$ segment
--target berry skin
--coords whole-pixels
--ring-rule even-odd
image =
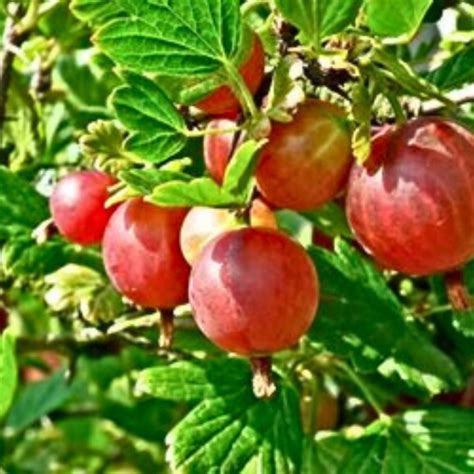
[[[206,167],[214,181],[220,185],[223,183],[227,165],[230,160],[233,147],[235,134],[233,133],[225,133],[218,135],[206,135],[204,139],[204,159]],[[215,119],[208,123],[207,129],[212,130],[221,129],[221,130],[233,128],[237,126],[236,122],[225,119]]]
[[[352,163],[350,134],[343,122],[345,118],[344,111],[337,106],[327,102],[311,99],[301,105],[290,123],[274,123],[268,142],[262,149],[256,175],[258,188],[263,197],[275,207],[297,210],[312,210],[333,199],[344,190]]]
[[[180,243],[183,254],[187,262],[191,265],[196,261],[206,244],[216,237],[228,231],[245,227],[243,220],[239,219],[235,212],[226,209],[222,209],[202,207],[195,207],[189,211],[182,226],[180,236]],[[277,229],[278,225],[275,216],[268,206],[259,199],[253,201],[250,212],[250,225],[253,227],[263,227]]]
[[[110,175],[97,171],[82,171],[69,174],[57,184],[50,199],[50,208],[54,222],[60,233],[67,239],[72,242],[83,245],[93,245],[101,242],[106,226],[116,207],[105,208],[105,204],[108,197],[108,188],[115,183],[115,179]]]
[[[118,291],[139,306],[160,309],[170,309],[187,302],[187,289],[190,269],[183,256],[179,244],[179,236],[181,225],[187,213],[187,209],[173,208],[163,208],[147,203],[140,199],[133,199],[122,204],[117,210],[108,224],[103,241],[103,253],[106,270],[112,282]]]
[[[190,281],[189,297],[198,326],[209,339],[224,350],[247,356],[261,356],[292,347],[309,328],[315,316],[319,299],[319,285],[316,271],[309,257],[301,246],[278,231],[260,228],[245,228],[226,233],[215,239],[206,246],[193,268]]]
[[[226,209],[220,209],[204,207],[195,207],[189,211],[182,226],[180,236],[180,241],[181,249],[186,260],[192,266],[201,253],[204,247],[214,238],[227,231],[243,227],[244,223],[240,222],[234,213]]]
[[[241,107],[238,100],[229,86],[225,85],[220,87],[209,95],[195,104],[196,107],[213,116],[225,117],[233,119],[239,114]],[[265,55],[262,43],[258,37],[254,36],[251,53],[249,57],[240,68],[240,73],[246,84],[251,94],[255,94],[260,86],[264,77],[265,59]]]
[[[368,169],[355,164],[351,174],[347,199],[347,213],[350,224],[360,244],[384,267],[413,275],[427,275],[449,271],[461,266],[474,256],[474,136],[462,127],[445,119],[433,117],[417,118],[399,128],[385,128],[374,138],[370,166],[377,165],[378,169]]]

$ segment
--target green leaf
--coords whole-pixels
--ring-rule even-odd
[[[245,205],[245,200],[240,200],[220,187],[211,178],[197,178],[188,182],[178,181],[174,181],[168,182],[155,188],[152,194],[146,198],[147,201],[152,202],[158,205],[173,207],[177,206],[188,207],[200,206],[211,207],[237,207]]]
[[[0,166],[0,240],[4,239],[11,235],[28,232],[29,233],[38,225],[49,216],[47,200],[42,196],[27,182],[23,180],[4,167]]]
[[[321,288],[321,300],[318,315],[310,333],[310,338],[335,354],[346,357],[350,356],[360,370],[379,373],[404,385],[407,390],[420,394],[435,394],[444,390],[460,387],[462,383],[460,373],[453,361],[433,344],[427,336],[404,318],[404,309],[388,287],[382,275],[345,242],[337,241],[335,254],[320,249],[310,248],[310,254],[314,260],[320,276]]]
[[[84,22],[94,26],[100,26],[117,17],[123,15],[124,11],[120,6],[118,1],[114,0],[72,0],[70,7],[75,16]]]
[[[168,400],[201,401],[172,431],[167,438],[169,449],[168,458],[174,471],[185,472],[240,472],[253,457],[257,456],[264,473],[299,473],[302,437],[300,422],[298,397],[292,388],[284,384],[279,384],[277,396],[268,401],[259,401],[253,395],[251,385],[251,373],[247,363],[239,359],[223,359],[212,361],[179,362],[169,366],[148,369],[138,375],[137,391]]]
[[[195,401],[232,395],[236,387],[247,386],[250,380],[250,374],[247,364],[241,359],[219,359],[208,363],[178,362],[166,367],[151,368],[141,372],[137,382],[136,389],[137,393],[146,393],[158,398],[175,401]]]
[[[352,147],[353,153],[358,162],[361,163],[365,162],[369,158],[371,151],[371,133],[372,103],[369,92],[362,80],[353,87],[351,95],[352,103],[352,116],[356,125],[356,127],[352,136]]]
[[[138,2],[119,0],[119,4],[126,13],[126,17],[114,20],[101,29],[96,38],[99,45],[110,57],[120,65],[137,71],[167,74],[184,77],[193,77],[206,75],[217,71],[228,58],[232,58],[238,51],[241,38],[241,24],[238,0],[194,0],[190,2],[186,0],[142,0]]]
[[[19,395],[11,409],[6,423],[8,427],[16,431],[22,430],[37,421],[42,417],[61,407],[73,394],[74,385],[69,385],[66,380],[64,371],[58,371],[49,378],[43,381],[27,385]]]
[[[175,171],[151,169],[132,169],[120,172],[119,175],[120,180],[124,182],[129,187],[136,192],[142,195],[151,194],[156,187],[170,181],[190,181],[192,177],[184,173]]]
[[[15,338],[8,328],[0,336],[0,419],[2,419],[8,411],[12,403],[17,385],[18,379],[17,364],[15,350]]]
[[[472,429],[474,422],[474,414],[472,410],[441,406],[409,411],[384,422],[379,420],[367,427],[364,434],[356,439],[347,439],[345,456],[333,466],[338,474],[417,473],[432,474],[449,473],[464,474],[473,473],[474,459]],[[317,451],[322,441],[317,440]]]
[[[60,239],[53,239],[38,245],[34,240],[27,236],[21,236],[9,240],[3,249],[2,258],[2,262],[3,268],[7,275],[18,277],[24,276],[33,278],[46,275],[55,271],[69,263],[73,263],[91,268],[103,274],[104,270],[100,253],[94,250],[82,248]]]
[[[302,42],[319,48],[321,41],[328,36],[342,31],[354,22],[361,6],[363,0],[304,0],[296,2],[293,0],[276,0],[276,4],[283,15],[288,21],[300,29]]]
[[[453,325],[455,328],[457,330],[465,336],[468,337],[474,337],[474,309],[464,311],[453,311]]]
[[[265,140],[258,142],[254,140],[249,140],[239,147],[226,168],[223,185],[223,190],[239,199],[246,200],[251,192],[254,184],[253,177],[258,157],[258,153],[266,142]]]
[[[107,98],[110,93],[110,82],[97,75],[90,64],[81,64],[79,54],[75,55],[69,55],[60,57],[56,66],[58,75],[61,81],[61,85],[65,90],[65,99],[75,110],[95,113],[100,116],[108,116],[109,112],[106,107]]]
[[[441,90],[448,91],[461,87],[466,84],[472,84],[474,81],[474,46],[463,49],[443,62],[443,64],[426,76],[427,80],[436,86]]]
[[[353,235],[349,227],[344,209],[335,202],[331,202],[314,211],[301,213],[304,217],[313,223],[313,225],[327,235],[334,237],[342,237],[350,239],[353,239]]]
[[[395,82],[401,89],[414,96],[426,99],[436,99],[452,108],[452,102],[440,93],[436,86],[415,73],[413,69],[405,62],[396,57],[385,49],[378,48],[373,51],[372,63],[384,67],[379,71],[391,82]]]
[[[145,161],[162,162],[179,152],[184,146],[186,142],[186,125],[183,118],[159,86],[149,79],[135,74],[127,73],[124,77],[128,85],[117,88],[112,97],[112,103],[118,118],[132,133],[125,143],[126,150],[136,154]]]
[[[320,472],[326,474],[339,474],[342,463],[350,447],[350,442],[340,435],[335,433],[324,432],[316,436],[316,441],[305,438],[302,474],[312,474],[316,472]]]
[[[365,0],[367,23],[372,32],[377,35],[385,37],[396,37],[405,36],[408,41],[418,30],[426,13],[431,5],[432,0],[393,0],[389,1],[383,0]]]

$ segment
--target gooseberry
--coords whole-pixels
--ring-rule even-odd
[[[218,184],[222,184],[223,182],[227,165],[231,157],[235,137],[235,133],[223,133],[218,135],[212,134],[206,135],[204,139],[204,159],[206,167],[210,175]],[[217,119],[210,121],[207,127],[208,130],[221,130],[230,129],[236,127],[236,122],[225,119]]]
[[[263,197],[274,206],[295,210],[310,210],[318,207],[333,199],[344,189],[347,182],[352,161],[351,154],[351,140],[349,131],[344,122],[346,113],[336,105],[318,100],[310,99],[300,106],[291,123],[274,123],[267,144],[262,148],[256,174],[258,188]]]
[[[187,289],[190,269],[183,256],[179,244],[179,235],[181,226],[187,212],[184,208],[163,208],[144,202],[140,197],[121,204],[112,217],[106,229],[103,241],[103,253],[106,270],[113,284],[118,291],[137,305],[148,308],[170,309],[187,302]]]
[[[97,244],[101,242],[106,226],[116,207],[105,208],[105,204],[108,197],[108,188],[115,183],[115,179],[110,175],[97,171],[81,171],[67,175],[57,184],[50,199],[50,208],[54,223],[62,235],[72,242],[84,245]]]
[[[227,231],[240,228],[245,227],[245,223],[243,219],[239,217],[235,210],[201,207],[195,207],[189,211],[182,226],[180,236],[180,241],[181,249],[185,258],[189,264],[193,265],[207,243],[208,243],[214,238]],[[257,227],[278,228],[275,216],[268,206],[259,199],[253,201],[250,211],[250,226]]]
[[[190,280],[189,297],[197,325],[209,339],[224,350],[247,356],[262,356],[292,347],[309,328],[315,316],[319,299],[319,285],[316,270],[303,247],[279,231],[261,228],[244,228],[225,233],[210,242],[205,248],[194,265]]]
[[[347,199],[347,213],[350,224],[360,244],[384,267],[413,275],[427,275],[454,270],[474,257],[474,137],[470,132],[453,122],[445,119],[433,117],[422,117],[400,126],[384,128],[373,140],[372,154],[369,160],[370,166],[355,165],[351,173]]]

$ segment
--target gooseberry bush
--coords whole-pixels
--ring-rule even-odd
[[[0,0],[1,51],[0,56],[0,473],[118,473],[435,474],[474,473],[474,113],[474,2],[455,0]]]

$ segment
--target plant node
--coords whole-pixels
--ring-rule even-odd
[[[270,356],[266,356],[264,357],[253,357],[250,359],[253,375],[253,390],[256,397],[262,399],[270,399],[276,392],[276,387],[272,378],[272,361]]]
[[[168,310],[161,310],[161,319],[160,330],[159,347],[166,350],[170,349],[172,346],[174,334],[174,315],[173,310],[166,309]]]
[[[463,274],[462,270],[459,269],[445,274],[445,280],[447,291],[448,298],[454,310],[463,311],[468,310],[472,308],[472,299],[464,283]]]

